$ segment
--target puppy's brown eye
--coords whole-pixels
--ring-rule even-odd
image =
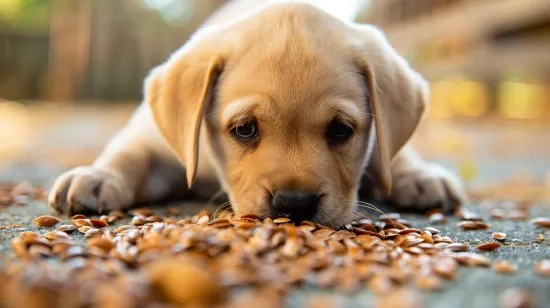
[[[232,132],[235,137],[242,140],[250,140],[256,138],[258,133],[257,123],[255,119],[250,121],[239,125],[233,128]]]
[[[327,137],[329,144],[333,145],[337,145],[341,144],[345,142],[352,136],[354,131],[353,128],[337,119],[334,119],[329,125],[327,131]]]

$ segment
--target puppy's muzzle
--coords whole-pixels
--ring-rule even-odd
[[[277,191],[270,201],[270,209],[272,217],[286,217],[290,218],[294,221],[312,220],[318,210],[321,198],[319,194],[310,192],[298,191]]]

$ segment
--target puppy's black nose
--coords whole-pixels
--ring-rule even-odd
[[[316,193],[297,191],[278,191],[273,197],[271,204],[271,213],[273,217],[285,216],[290,218],[296,222],[304,220],[311,220],[317,212],[320,201],[320,196]]]

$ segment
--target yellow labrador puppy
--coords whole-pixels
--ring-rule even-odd
[[[163,64],[153,69],[145,83],[145,100],[125,127],[112,139],[92,166],[79,167],[65,173],[55,183],[49,197],[50,207],[62,212],[100,212],[128,208],[139,202],[157,201],[178,192],[199,192],[216,180],[227,194],[236,214],[254,213],[262,217],[283,216],[337,226],[353,220],[359,191],[369,191],[402,207],[425,209],[439,206],[448,209],[466,200],[460,182],[450,173],[435,165],[425,162],[407,144],[425,113],[429,97],[428,84],[392,48],[383,34],[373,26],[346,22],[312,5],[304,3],[278,3],[259,8],[243,16],[243,1],[235,1],[222,9],[180,49]]]

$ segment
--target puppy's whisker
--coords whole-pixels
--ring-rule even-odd
[[[227,209],[228,206],[231,206],[230,202],[228,201],[226,202],[225,202],[217,208],[215,212],[212,214],[212,218],[215,219],[217,218],[216,215],[217,212],[222,209],[224,210]]]
[[[229,215],[232,211],[232,208],[229,206],[220,213],[219,217],[223,218],[226,212],[228,212]]]
[[[382,211],[375,206],[369,203],[362,201],[357,201],[357,204],[358,206],[374,210],[382,214],[382,215],[386,215],[386,213]],[[390,221],[394,228],[398,228],[393,220],[394,219],[389,218]]]
[[[372,220],[373,220],[372,218],[364,213],[363,213],[356,211],[352,211],[353,215],[354,213],[354,218],[356,218],[357,220],[357,218],[361,219],[366,218]]]

